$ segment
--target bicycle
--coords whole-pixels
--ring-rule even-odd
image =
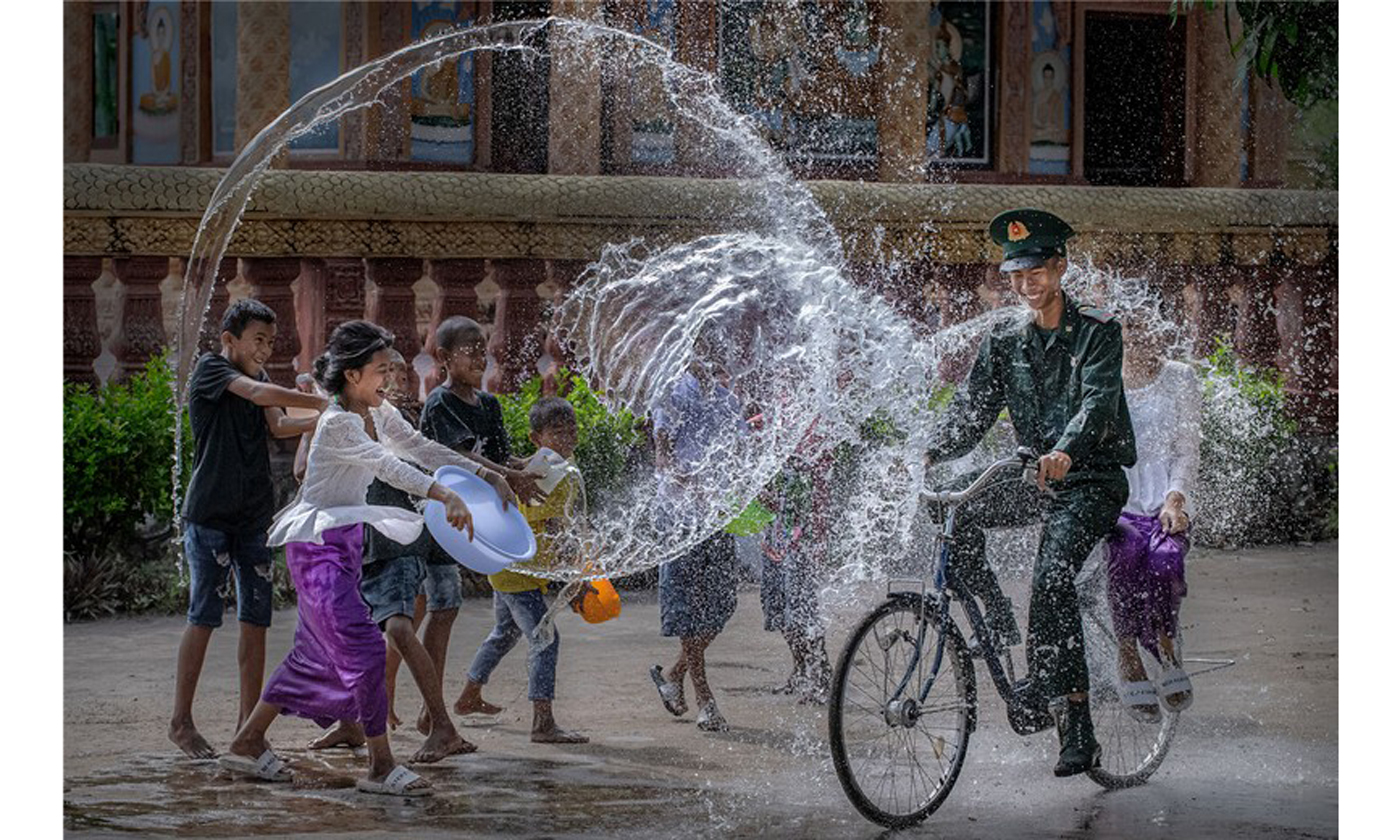
[[[971,592],[948,568],[949,544],[958,507],[1003,482],[996,479],[1014,466],[1020,473],[1010,480],[1035,482],[1037,455],[1022,446],[1013,457],[996,461],[962,491],[922,491],[921,497],[942,512],[943,525],[934,544],[933,592],[920,580],[920,591],[895,590],[891,580],[887,600],[858,622],[837,660],[828,705],[829,744],[838,779],[851,803],[868,820],[893,829],[919,824],[940,807],[954,786],[966,758],[969,739],[978,724],[975,658],[983,659],[994,686],[1006,704],[1010,726],[1018,735],[1029,735],[1055,726],[1053,711],[1028,678],[1017,679],[1010,649],[999,652]],[[1158,722],[1139,722],[1117,698],[1117,643],[1103,605],[1092,603],[1102,585],[1080,596],[1090,674],[1090,710],[1102,751],[1100,766],[1086,773],[1092,780],[1110,790],[1144,784],[1164,760],[1180,716],[1163,708]],[[952,600],[960,601],[978,647],[971,651],[949,610]],[[1152,656],[1143,658],[1149,670],[1157,670]]]

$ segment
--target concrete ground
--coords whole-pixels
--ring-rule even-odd
[[[745,591],[735,618],[710,650],[710,679],[733,730],[711,735],[663,711],[646,669],[675,658],[676,643],[659,637],[654,594],[625,593],[622,617],[596,627],[564,615],[556,714],[563,725],[584,730],[593,743],[568,747],[529,744],[523,645],[504,661],[487,690],[487,698],[508,707],[498,724],[462,729],[481,751],[420,769],[437,787],[428,800],[370,798],[352,787],[364,764],[347,753],[328,757],[301,748],[319,731],[310,722],[283,717],[269,736],[300,773],[294,787],[232,780],[211,763],[183,759],[165,738],[181,617],[118,619],[71,626],[65,632],[64,822],[71,836],[324,836],[735,837],[872,838],[888,835],[856,814],[835,779],[826,743],[825,711],[767,691],[785,677],[791,660],[779,635],[763,632],[756,591]],[[989,679],[981,679],[982,718],[957,785],[941,809],[922,825],[899,836],[976,838],[1335,837],[1338,832],[1338,547],[1327,545],[1193,554],[1183,618],[1191,657],[1236,659],[1236,666],[1197,677],[1196,703],[1184,716],[1164,765],[1145,787],[1108,793],[1085,778],[1054,779],[1054,735],[1014,736]],[[216,747],[226,747],[236,715],[235,631],[231,613],[212,642],[196,705],[197,722]],[[491,623],[487,600],[464,604],[449,657],[448,702],[460,688],[466,664]],[[269,639],[269,673],[290,645],[296,613],[277,613]],[[855,608],[838,616],[828,638],[833,658],[860,615]],[[399,690],[400,714],[417,712],[416,691],[405,671]],[[407,758],[422,739],[402,729],[392,736],[396,755]],[[1025,576],[1011,576],[1006,585],[1024,604]],[[872,588],[861,604],[875,604],[882,592]]]

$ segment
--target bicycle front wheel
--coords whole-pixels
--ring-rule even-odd
[[[917,597],[895,597],[876,609],[856,627],[837,660],[828,708],[829,741],[836,774],[850,801],[864,817],[885,827],[902,828],[922,822],[941,805],[955,783],[966,756],[968,739],[975,724],[975,674],[961,635],[951,621],[940,627],[932,604],[924,608]],[[940,635],[944,643],[943,657],[927,697],[918,698],[931,672]],[[893,694],[914,662],[912,679],[898,697]],[[930,617],[921,647],[918,643],[925,608]]]

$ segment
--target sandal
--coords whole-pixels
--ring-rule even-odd
[[[661,665],[653,665],[650,671],[650,675],[656,686],[664,706],[668,712],[677,717],[685,714],[688,710],[681,686],[671,682],[666,679]]]
[[[1180,666],[1172,666],[1163,671],[1158,688],[1162,704],[1167,710],[1177,713],[1183,712],[1189,708],[1193,701],[1193,689],[1189,677]],[[1179,694],[1185,694],[1185,700],[1174,702],[1169,698]]]
[[[1148,680],[1121,682],[1118,687],[1119,698],[1129,716],[1140,722],[1152,724],[1160,721],[1159,695],[1156,687]]]
[[[292,781],[294,774],[279,757],[278,758],[269,747],[256,759],[232,753],[221,755],[218,760],[219,766],[234,773],[266,781],[283,783]]]
[[[403,765],[398,765],[381,781],[372,781],[366,778],[356,779],[356,789],[364,793],[410,797],[420,797],[432,795],[433,790],[430,784],[417,787],[409,787],[423,778]]]

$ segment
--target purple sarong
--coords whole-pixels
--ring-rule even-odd
[[[298,596],[298,621],[292,649],[268,681],[261,699],[282,708],[282,713],[309,718],[324,728],[341,719],[359,720],[370,738],[386,733],[388,704],[385,682],[386,644],[359,592],[364,526],[358,523],[324,531],[324,545],[294,542],[286,545],[287,565]]]
[[[1161,634],[1176,639],[1178,617],[1181,600],[1186,594],[1184,559],[1189,547],[1188,534],[1170,535],[1164,531],[1157,516],[1122,512],[1114,532],[1106,541],[1107,553],[1109,598],[1115,631],[1119,638],[1137,638],[1144,648],[1157,655]]]

